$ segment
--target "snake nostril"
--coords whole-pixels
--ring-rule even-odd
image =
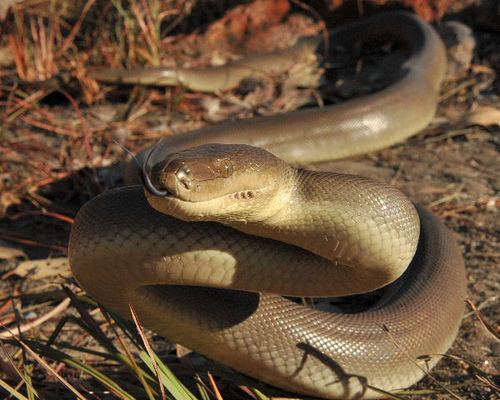
[[[182,166],[178,168],[175,174],[179,182],[179,183],[183,185],[185,189],[190,190],[192,189],[192,181],[190,175],[190,170],[187,166],[183,165]]]

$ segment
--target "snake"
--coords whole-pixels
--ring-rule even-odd
[[[87,293],[103,305],[126,317],[132,304],[143,325],[164,336],[255,379],[292,392],[324,398],[341,399],[378,398],[415,384],[437,363],[456,337],[463,314],[466,286],[464,262],[458,244],[439,218],[389,185],[365,177],[304,169],[301,165],[373,151],[404,140],[427,126],[436,112],[440,87],[447,66],[444,46],[434,28],[411,13],[398,11],[375,14],[341,27],[331,32],[331,39],[342,42],[392,40],[405,50],[406,58],[391,84],[379,91],[338,104],[300,110],[275,116],[223,123],[165,138],[143,154],[140,171],[143,184],[112,189],[90,200],[79,210],[70,235],[69,258],[74,276]],[[331,312],[303,305],[296,297],[339,297],[371,292],[378,289],[379,297],[361,310]],[[201,69],[191,75],[176,71],[196,87],[214,74]],[[233,66],[228,69],[217,67],[224,83]],[[142,83],[148,74],[140,72]]]

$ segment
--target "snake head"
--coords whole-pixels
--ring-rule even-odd
[[[155,209],[184,220],[215,220],[220,221],[220,217],[227,218],[240,218],[251,210],[259,210],[269,201],[269,197],[275,194],[284,176],[283,172],[292,169],[281,160],[265,150],[247,145],[234,145],[208,144],[167,155],[164,159],[153,165],[149,173],[143,172],[143,181],[149,202]]]

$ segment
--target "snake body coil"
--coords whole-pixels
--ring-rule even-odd
[[[75,276],[94,298],[126,316],[131,302],[144,325],[172,339],[251,376],[292,391],[329,398],[375,398],[381,395],[375,388],[391,391],[416,383],[440,358],[435,356],[425,365],[418,365],[417,356],[443,354],[452,343],[462,318],[465,282],[463,261],[458,247],[442,223],[426,209],[414,205],[396,190],[366,178],[296,169],[281,160],[304,162],[328,159],[372,150],[403,139],[424,127],[435,112],[438,88],[444,72],[445,60],[442,44],[432,28],[410,14],[392,13],[376,16],[338,32],[339,37],[378,35],[396,37],[411,54],[395,84],[381,92],[340,105],[207,128],[163,141],[149,156],[146,197],[142,187],[127,187],[102,194],[81,208],[70,238],[70,260]],[[367,292],[389,284],[381,299],[367,310],[354,314],[328,313],[304,307],[281,296],[336,296]],[[204,143],[251,143],[267,150],[244,145],[203,145]]]

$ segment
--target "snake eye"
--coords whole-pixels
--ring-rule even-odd
[[[229,159],[224,159],[220,161],[220,172],[222,176],[222,177],[226,178],[232,175],[232,174],[234,170],[233,165]]]

